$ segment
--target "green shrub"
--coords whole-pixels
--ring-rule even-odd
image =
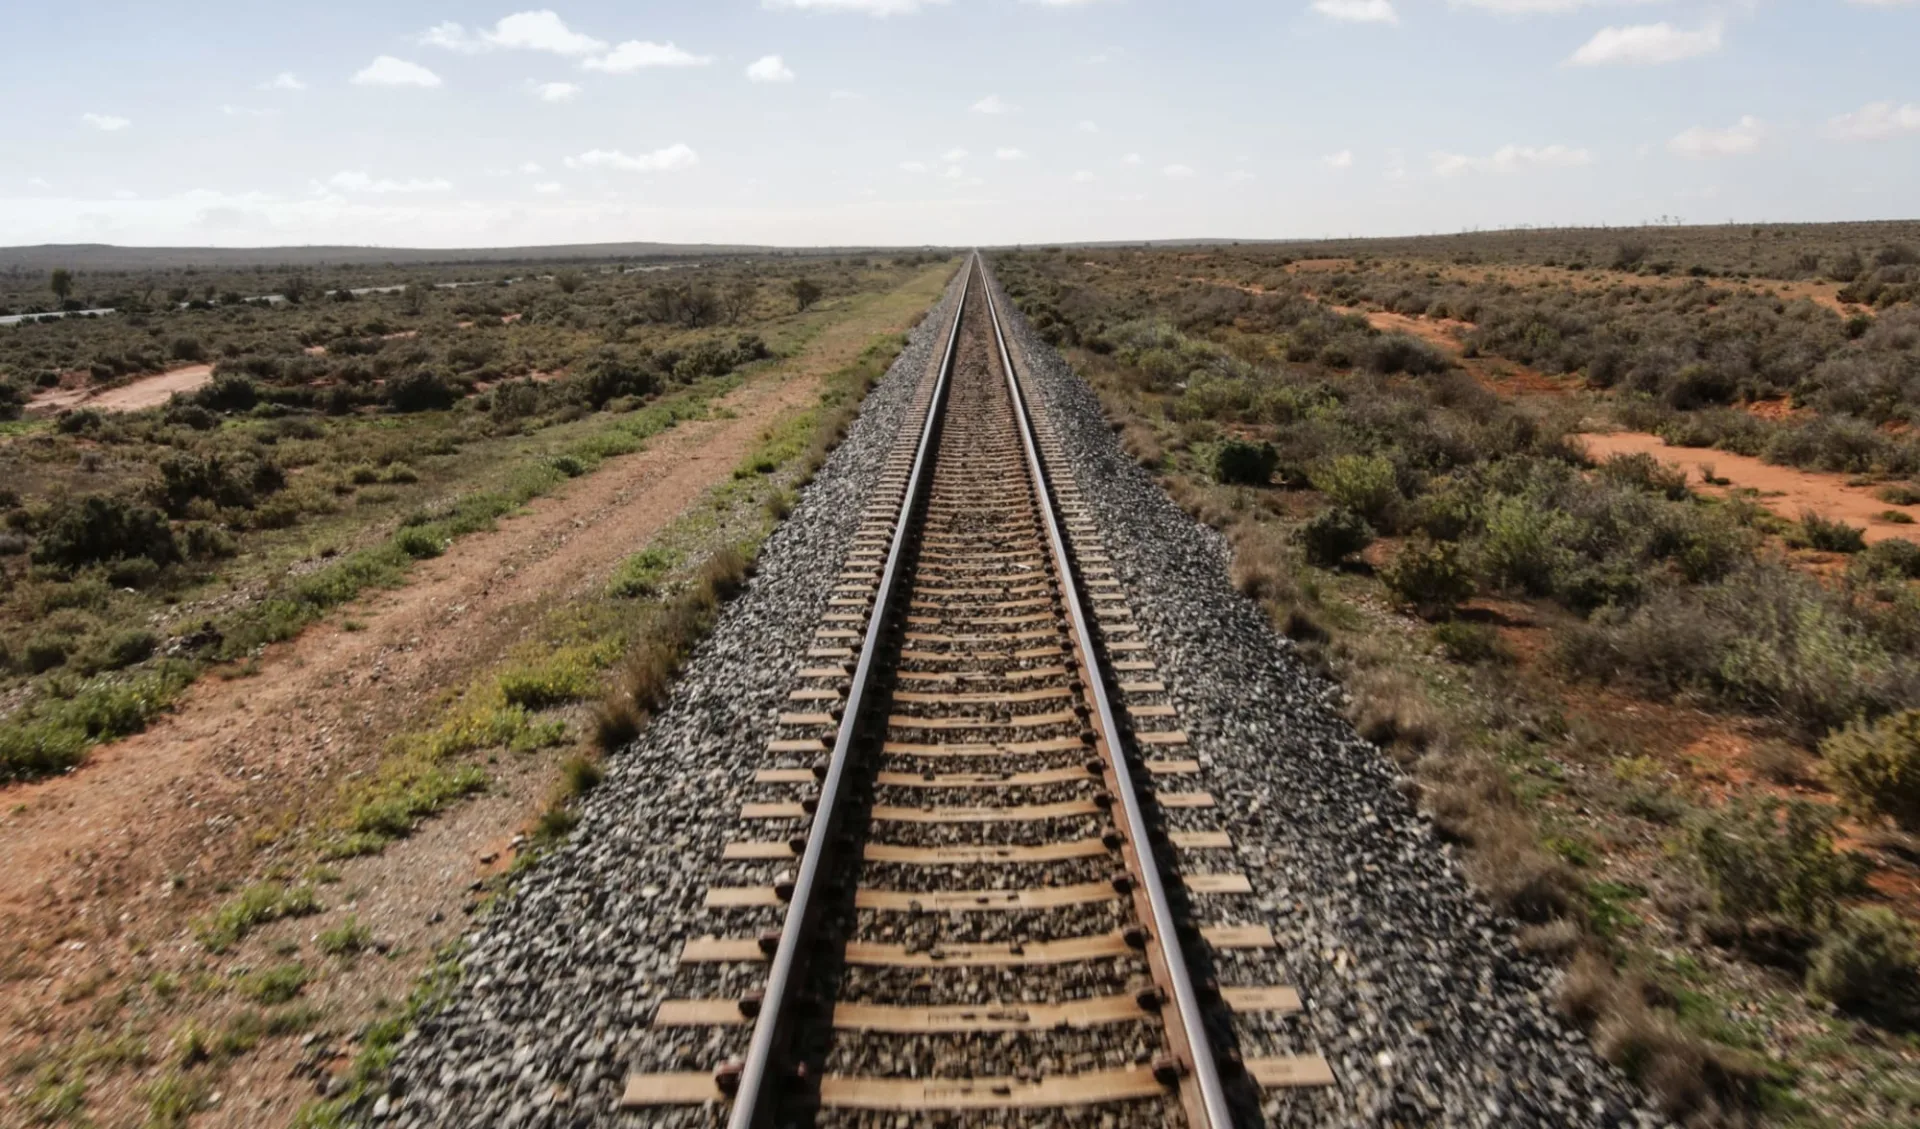
[[[508,704],[530,710],[539,710],[591,697],[599,688],[598,674],[584,662],[555,659],[535,665],[524,666],[506,671],[499,678],[499,686]]]
[[[1871,572],[1901,578],[1920,578],[1920,546],[1903,538],[1889,538],[1870,544],[1859,558],[1861,564]]]
[[[1403,603],[1411,606],[1422,616],[1433,617],[1448,613],[1457,605],[1474,594],[1475,587],[1473,575],[1460,561],[1457,545],[1451,542],[1437,542],[1420,535],[1404,545],[1384,570],[1382,578],[1393,595]]]
[[[1393,507],[1401,499],[1393,464],[1381,456],[1361,455],[1340,455],[1312,475],[1312,484],[1340,506],[1352,510],[1375,528],[1387,528],[1386,522]]]
[[[1486,527],[1479,546],[1482,564],[1491,580],[1523,590],[1530,595],[1546,595],[1553,590],[1557,577],[1572,566],[1573,555],[1562,542],[1571,532],[1571,520],[1565,513],[1551,509],[1529,497],[1501,497],[1487,512]]]
[[[1914,931],[1895,912],[1881,907],[1848,910],[1811,955],[1805,983],[1809,992],[1839,1005],[1869,1010],[1897,1001],[1912,982],[1917,967]]]
[[[1348,508],[1336,506],[1322,511],[1301,525],[1295,535],[1309,563],[1322,567],[1334,567],[1367,547],[1374,539],[1374,530],[1360,515]]]
[[[1667,464],[1644,452],[1615,454],[1600,464],[1597,473],[1603,480],[1664,496],[1675,501],[1683,500],[1689,496],[1686,471]]]
[[[608,594],[615,598],[634,598],[650,596],[656,593],[660,584],[676,563],[678,555],[661,547],[650,547],[623,560],[608,583]]]
[[[405,413],[448,409],[458,398],[459,392],[438,373],[430,370],[420,369],[405,374],[389,382],[387,389],[387,401],[394,411]]]
[[[1451,620],[1434,626],[1432,633],[1433,639],[1452,661],[1468,664],[1491,662],[1507,663],[1515,657],[1506,646],[1495,629],[1485,625],[1458,620]]]
[[[445,551],[446,545],[442,538],[421,527],[408,527],[400,530],[394,535],[393,544],[408,556],[416,560],[422,560],[437,557]]]
[[[136,664],[150,657],[158,646],[158,638],[153,632],[142,629],[132,629],[113,633],[103,639],[96,640],[81,657],[80,665],[84,673],[90,674],[108,670],[117,670]]]
[[[133,557],[146,557],[161,566],[177,561],[180,554],[165,516],[153,509],[104,495],[88,495],[76,500],[65,501],[56,508],[33,550],[34,562],[66,570]]]
[[[1920,488],[1911,483],[1903,482],[1884,484],[1874,491],[1875,497],[1884,502],[1895,505],[1909,505],[1920,504]]]
[[[1772,917],[1803,926],[1823,926],[1833,919],[1840,899],[1862,889],[1865,868],[1857,856],[1834,849],[1834,815],[1804,800],[1736,799],[1719,811],[1710,814],[1691,830],[1691,843],[1720,911],[1740,921]]]
[[[1865,548],[1864,529],[1851,526],[1842,521],[1827,518],[1812,512],[1805,512],[1801,517],[1795,540],[1813,549],[1839,553],[1855,553]]]
[[[1269,483],[1279,462],[1278,452],[1271,443],[1256,444],[1235,439],[1224,442],[1215,449],[1213,464],[1213,476],[1219,483],[1263,486]]]
[[[1859,721],[1827,737],[1821,745],[1824,778],[1850,810],[1865,820],[1887,819],[1907,831],[1920,831],[1920,710],[1910,709],[1883,718],[1871,725]]]

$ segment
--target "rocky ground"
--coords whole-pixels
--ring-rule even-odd
[[[1393,765],[1340,719],[1338,689],[1310,674],[1252,604],[1228,585],[1226,546],[1176,508],[1149,476],[1121,453],[1091,393],[1015,314],[1010,327],[1108,546],[1258,895],[1240,916],[1267,922],[1282,942],[1276,956],[1219,968],[1222,983],[1287,982],[1303,994],[1306,1014],[1270,1031],[1250,1024],[1234,1032],[1248,1055],[1315,1049],[1332,1064],[1336,1087],[1270,1098],[1263,1111],[1272,1125],[1612,1126],[1658,1121],[1549,1007],[1553,974],[1515,950],[1508,927],[1473,896],[1447,848],[1405,800]],[[717,1055],[700,1032],[666,1045],[646,1024],[670,982],[681,941],[713,920],[701,905],[712,863],[736,825],[737,810],[850,539],[861,503],[950,315],[951,289],[870,399],[858,423],[765,549],[759,574],[694,657],[668,708],[610,769],[569,842],[532,867],[470,938],[457,995],[409,1036],[392,1066],[389,1094],[361,1116],[370,1125],[595,1126],[662,1123],[616,1112],[628,1069],[709,1068]]]

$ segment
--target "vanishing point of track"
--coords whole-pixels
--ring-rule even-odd
[[[1196,973],[1211,952],[1276,944],[1264,926],[1207,926],[1207,900],[1252,893],[1244,875],[1214,869],[1233,856],[1230,832],[1167,815],[1215,816],[1176,716],[1041,410],[1029,400],[977,256],[970,260],[940,364],[924,381],[866,512],[757,784],[773,798],[743,805],[745,833],[727,846],[715,874],[751,876],[750,884],[709,886],[706,907],[727,934],[688,940],[680,964],[723,990],[661,1002],[654,1025],[695,1030],[719,1058],[702,1069],[631,1075],[622,1104],[633,1110],[703,1103],[735,1129],[774,1124],[893,1125],[902,1114],[954,1124],[1179,1124],[1214,1129],[1256,1121],[1258,1087],[1327,1085],[1332,1077],[1318,1055],[1241,1060],[1231,1047],[1232,1011],[1297,1012],[1298,994],[1280,985],[1222,986]]]

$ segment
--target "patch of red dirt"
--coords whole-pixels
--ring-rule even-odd
[[[1808,414],[1805,409],[1797,409],[1786,399],[1751,401],[1743,409],[1755,417],[1772,421],[1778,421],[1790,419],[1800,415]]]
[[[1841,475],[1771,465],[1759,459],[1718,450],[1672,447],[1653,434],[1623,431],[1580,436],[1590,456],[1598,460],[1621,453],[1647,453],[1687,473],[1690,487],[1707,492],[1725,494],[1736,488],[1749,488],[1760,492],[1755,501],[1784,518],[1796,520],[1807,511],[1863,527],[1868,543],[1894,537],[1920,543],[1920,526],[1887,522],[1877,515],[1895,508],[1874,496],[1871,488],[1846,485]],[[1704,468],[1711,468],[1716,477],[1727,479],[1727,486],[1706,483]]]

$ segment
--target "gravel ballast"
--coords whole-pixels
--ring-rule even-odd
[[[1058,437],[1197,756],[1256,893],[1226,917],[1268,923],[1280,942],[1276,952],[1219,964],[1222,983],[1290,983],[1304,997],[1304,1013],[1269,1026],[1235,1024],[1244,1054],[1322,1053],[1334,1070],[1334,1088],[1270,1095],[1263,1107],[1270,1125],[1596,1126],[1658,1124],[1631,1090],[1549,1006],[1554,974],[1513,947],[1510,927],[1473,895],[1448,849],[1404,799],[1393,764],[1340,719],[1338,689],[1311,674],[1256,608],[1227,583],[1225,541],[1194,522],[1119,448],[1092,392],[1015,312],[1006,326]],[[751,782],[849,548],[863,506],[952,315],[953,285],[864,404],[859,420],[764,548],[756,576],[693,655],[666,708],[630,748],[606,760],[607,780],[582,802],[580,825],[566,843],[531,866],[467,938],[458,990],[406,1037],[392,1064],[387,1095],[356,1112],[363,1125],[612,1126],[714,1124],[718,1110],[617,1110],[628,1071],[710,1069],[740,1032],[648,1027],[662,997],[746,988],[764,969],[706,972],[707,988],[692,993],[675,959],[687,937],[736,930],[702,904],[726,840],[740,836],[740,802],[769,797]]]

